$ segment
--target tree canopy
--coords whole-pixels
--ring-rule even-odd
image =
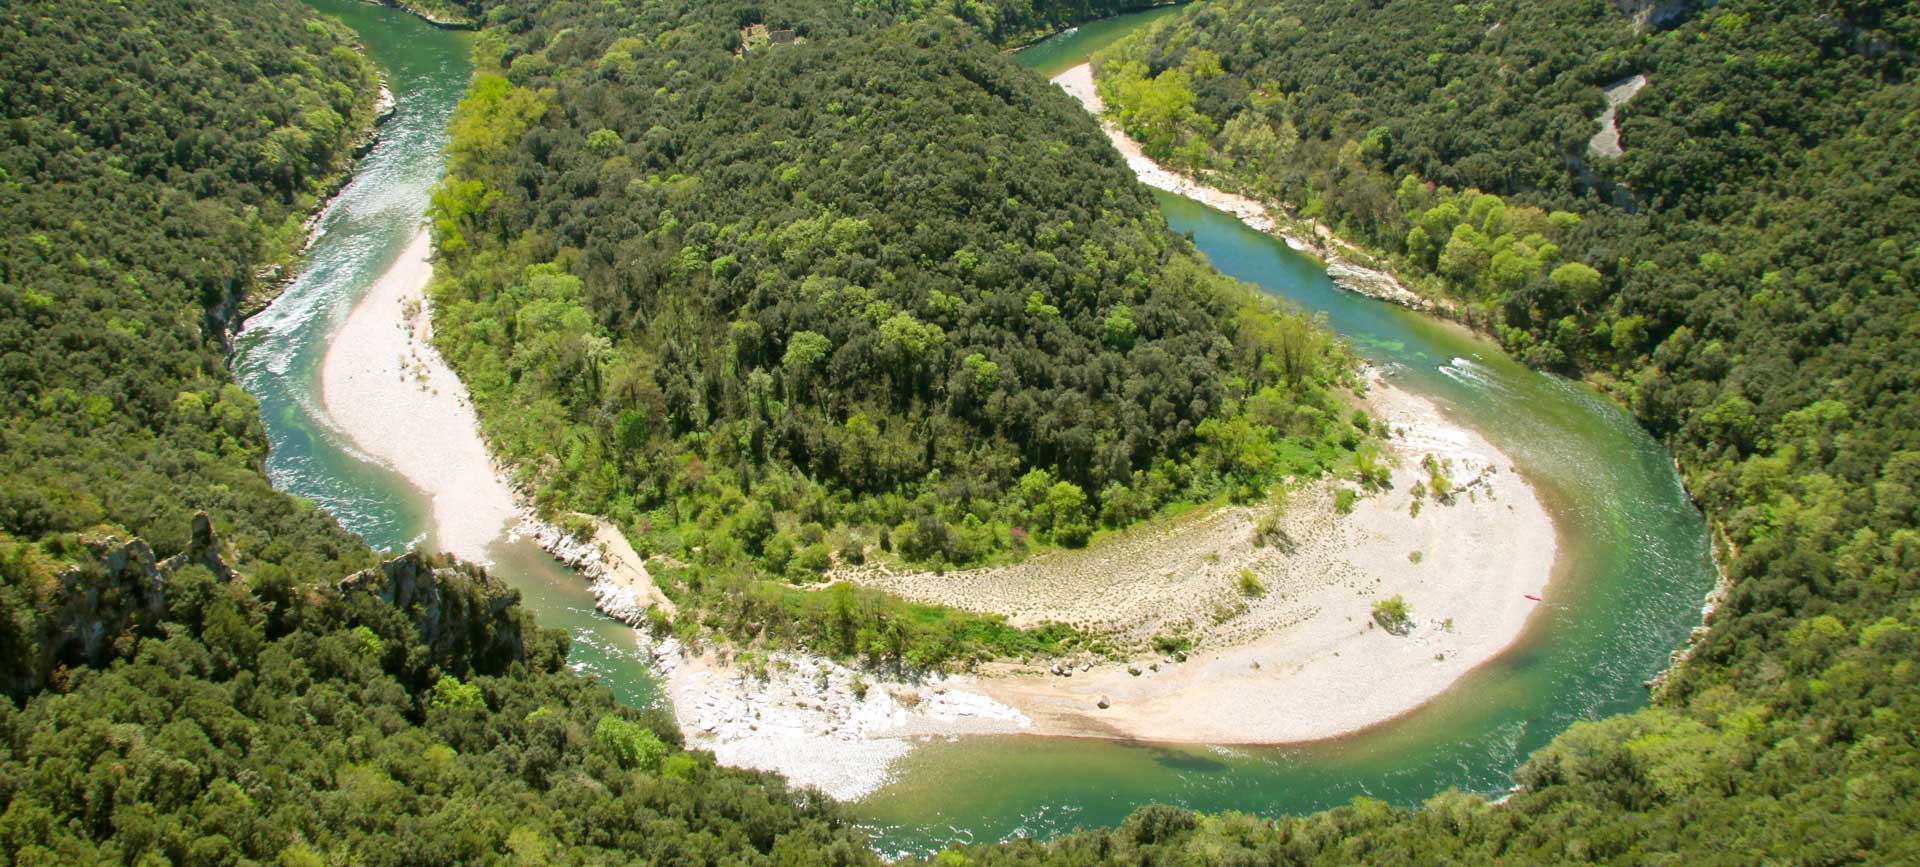
[[[1121,123],[1158,154],[1227,186],[1279,199],[1368,246],[1426,292],[1448,296],[1528,363],[1587,375],[1608,388],[1676,453],[1688,488],[1713,520],[1731,589],[1702,640],[1645,712],[1574,727],[1516,773],[1526,790],[1490,812],[1449,796],[1414,814],[1368,806],[1280,824],[1266,839],[1306,860],[1391,860],[1406,845],[1524,859],[1633,860],[1661,851],[1750,860],[1841,861],[1885,857],[1913,839],[1916,682],[1906,638],[1920,621],[1920,501],[1913,497],[1920,460],[1920,331],[1920,128],[1920,83],[1913,75],[1920,21],[1911,3],[1684,3],[1667,29],[1642,30],[1599,0],[1455,5],[1401,0],[1359,5],[1228,0],[1196,4],[1100,57],[1102,85]],[[1647,85],[1618,111],[1621,157],[1589,150],[1609,88],[1639,73]],[[1197,847],[1218,838],[1205,830],[1175,835]]]
[[[659,715],[617,707],[608,689],[565,668],[566,636],[538,631],[516,597],[476,570],[407,558],[372,572],[377,557],[326,515],[270,488],[260,465],[267,446],[256,406],[224,369],[225,340],[245,296],[265,289],[264,267],[291,254],[303,221],[371,123],[377,79],[344,28],[289,0],[80,3],[25,2],[0,5],[0,329],[0,764],[0,861],[10,864],[229,864],[718,863],[874,863],[861,834],[824,798],[678,750],[677,730]],[[408,575],[408,594],[378,590]]]
[[[852,15],[834,3],[615,11],[598,4],[494,4],[478,77],[454,120],[450,173],[433,206],[442,267],[434,295],[437,342],[471,388],[488,437],[548,508],[608,514],[651,548],[688,565],[664,571],[670,594],[719,612],[737,633],[844,647],[807,623],[810,607],[789,594],[777,617],[753,604],[833,567],[884,559],[939,567],[1019,556],[1030,541],[1081,546],[1100,529],[1129,526],[1172,502],[1260,496],[1277,480],[1335,469],[1367,431],[1351,425],[1336,393],[1349,373],[1344,350],[1310,320],[1207,268],[1186,240],[1174,234],[1084,113],[1056,90],[1010,62],[978,31],[943,15]],[[799,43],[755,45],[741,31],[753,23],[794,29]],[[973,653],[944,641],[917,643],[920,661]]]

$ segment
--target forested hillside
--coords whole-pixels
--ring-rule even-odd
[[[1920,151],[1919,12],[1905,3],[1719,2],[1662,31],[1638,33],[1605,2],[1332,4],[1228,0],[1198,4],[1101,59],[1102,89],[1121,123],[1158,155],[1222,183],[1288,202],[1378,251],[1425,290],[1451,296],[1531,363],[1590,374],[1616,392],[1677,455],[1690,488],[1723,531],[1730,592],[1698,649],[1645,712],[1574,727],[1515,773],[1525,790],[1497,809],[1447,794],[1417,813],[1372,803],[1272,825],[1144,813],[1122,831],[981,858],[1067,862],[1192,856],[1226,846],[1291,860],[1612,860],[1676,851],[1704,861],[1829,863],[1912,860],[1920,792],[1920,667],[1920,389]],[[1637,73],[1648,85],[1620,110],[1620,158],[1589,152],[1605,87]]]
[[[346,556],[348,570],[367,563],[362,547],[326,519],[271,491],[259,467],[266,447],[254,403],[224,370],[222,346],[258,270],[293,253],[318,194],[346,168],[353,141],[372,121],[377,74],[353,48],[346,28],[283,8],[257,17],[241,2],[82,4],[20,1],[0,9],[0,107],[8,121],[0,142],[0,426],[0,528],[20,540],[44,539],[106,523],[147,538],[164,554],[182,549],[194,510],[211,511],[241,548],[305,570]]]
[[[1161,155],[1299,204],[1470,307],[1530,361],[1605,377],[1680,457],[1692,487],[1727,529],[1733,590],[1706,642],[1652,709],[1576,727],[1526,763],[1503,806],[1449,792],[1412,811],[1368,801],[1313,816],[1272,820],[1146,808],[1114,831],[948,852],[945,863],[1322,863],[1643,861],[1840,863],[1917,861],[1920,449],[1915,448],[1920,100],[1910,75],[1920,24],[1906,4],[1725,1],[1665,31],[1636,35],[1601,2],[1319,4],[1205,2],[1110,61],[1113,103]],[[764,629],[788,597],[724,593],[751,573],[801,577],[868,544],[931,562],[1007,556],[1024,536],[1064,543],[1180,498],[1244,493],[1285,472],[1322,469],[1365,442],[1328,393],[1344,369],[1309,323],[1257,306],[1197,263],[1069,105],[994,56],[993,45],[1078,7],[962,6],[987,35],[941,19],[947,6],[803,3],[686,11],[518,1],[465,8],[490,28],[437,212],[449,279],[440,289],[442,336],[504,445],[556,507],[604,510],[692,564],[681,592],[751,601],[722,613]],[[672,726],[615,707],[608,691],[563,670],[564,639],[536,631],[508,593],[475,571],[408,558],[386,565],[327,517],[268,488],[257,411],[223,369],[224,335],[260,270],[297,244],[300,221],[370,120],[374,77],[343,31],[286,0],[0,5],[0,106],[0,651],[11,701],[0,701],[0,853],[11,863],[868,863],[863,835],[821,799],[675,749]],[[1624,157],[1587,156],[1601,86],[1639,71],[1652,83],[1621,111]],[[958,620],[917,658],[1048,640]],[[751,24],[795,30],[804,42],[737,53]],[[872,620],[884,657],[916,620]]]
[[[224,339],[261,266],[291,253],[305,216],[370,124],[377,80],[345,29],[288,0],[0,4],[0,311],[0,625],[0,862],[11,864],[393,864],[716,862],[859,863],[874,859],[835,807],[763,775],[727,770],[679,749],[672,723],[616,707],[608,689],[565,670],[565,635],[538,632],[514,595],[475,571],[404,558],[386,565],[324,514],[270,489],[259,465],[266,445],[255,405],[224,370]]]
[[[853,17],[834,4],[632,13],[595,4],[503,4],[493,7],[479,75],[454,124],[449,177],[433,200],[442,277],[435,291],[436,339],[472,391],[488,436],[547,508],[610,515],[644,546],[688,564],[663,572],[679,602],[706,608],[724,630],[916,664],[1045,648],[1001,629],[928,609],[887,614],[884,600],[863,596],[855,619],[844,597],[783,589],[874,557],[940,567],[1017,556],[1033,544],[1083,545],[1098,529],[1128,526],[1175,502],[1260,497],[1277,481],[1336,469],[1371,431],[1333,396],[1347,363],[1322,328],[1210,270],[1164,222],[1083,112],[964,25],[936,16],[912,22]],[[806,34],[799,44],[754,45],[741,29],[769,22]]]

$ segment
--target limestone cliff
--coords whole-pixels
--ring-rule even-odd
[[[470,670],[496,675],[526,657],[527,643],[534,630],[530,617],[519,606],[520,594],[474,566],[435,566],[415,551],[342,579],[339,589],[344,593],[371,593],[412,619],[433,663],[463,677]]]
[[[191,565],[204,568],[222,583],[235,578],[226,552],[206,514],[200,513],[193,518],[191,541],[185,550],[161,561],[146,540],[106,535],[83,539],[84,552],[75,563],[56,573],[48,586],[22,588],[33,598],[19,598],[0,629],[0,657],[5,659],[5,689],[11,696],[24,696],[43,688],[65,668],[83,666],[98,667],[131,653],[141,638],[155,634],[167,614],[168,577]]]
[[[1718,0],[1612,0],[1613,5],[1623,14],[1632,19],[1639,30],[1662,29],[1678,24],[1696,11],[1714,6]]]
[[[164,636],[170,628],[197,628],[196,602],[205,596],[189,586],[249,580],[231,566],[236,558],[216,534],[212,521],[203,513],[194,516],[190,543],[179,553],[161,560],[146,540],[106,534],[85,538],[54,569],[7,575],[0,595],[0,687],[17,700],[48,688],[63,689],[69,670],[104,667],[135,654],[143,640]],[[409,553],[340,580],[337,590],[342,594],[370,593],[413,623],[426,654],[408,661],[419,672],[499,674],[528,658],[531,644],[542,658],[564,659],[564,635],[541,637],[529,614],[519,607],[520,595],[473,565],[437,565],[421,554]]]

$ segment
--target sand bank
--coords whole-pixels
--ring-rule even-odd
[[[431,330],[424,293],[432,273],[430,236],[423,228],[408,244],[398,258],[374,283],[329,343],[321,371],[322,405],[331,422],[361,450],[398,472],[432,499],[432,519],[437,549],[470,561],[486,562],[486,549],[518,516],[514,495],[494,471],[464,386],[430,344]]]
[[[1185,662],[1142,648],[1126,663],[1083,662],[1068,675],[1001,667],[1002,676],[981,678],[974,688],[1032,718],[1031,733],[1215,744],[1277,744],[1350,734],[1414,710],[1513,644],[1524,631],[1553,572],[1557,549],[1555,527],[1538,497],[1501,454],[1478,434],[1448,422],[1431,402],[1376,380],[1368,402],[1370,412],[1399,431],[1390,441],[1395,460],[1390,490],[1363,495],[1349,515],[1337,515],[1331,504],[1335,485],[1320,485],[1294,495],[1285,514],[1286,541],[1262,546],[1252,539],[1260,508],[1223,508],[1200,518],[1115,539],[1108,550],[1061,553],[1000,570],[893,577],[872,582],[910,597],[984,610],[991,605],[1021,621],[1062,613],[1099,624],[1132,624],[1132,633],[1185,634],[1196,642]],[[1428,477],[1422,463],[1428,455],[1446,463],[1456,488],[1450,503],[1423,497],[1418,515],[1411,516],[1414,484]],[[1373,623],[1372,604],[1393,595],[1405,599],[1415,624],[1405,635],[1393,635]],[[1265,593],[1252,596],[1240,588],[1243,571],[1258,580]]]
[[[1085,659],[1039,667],[998,664],[978,673],[927,683],[873,683],[859,696],[851,670],[819,659],[782,653],[746,666],[712,652],[695,656],[671,641],[653,649],[689,745],[710,750],[725,764],[776,771],[842,798],[859,798],[883,786],[895,761],[928,738],[997,733],[1082,736],[1216,744],[1274,744],[1335,737],[1379,724],[1417,708],[1516,642],[1539,603],[1556,565],[1556,530],[1540,499],[1484,437],[1449,422],[1434,404],[1373,376],[1367,401],[1370,413],[1394,427],[1392,487],[1360,498],[1350,515],[1333,513],[1334,485],[1317,485],[1292,497],[1281,544],[1255,545],[1252,533],[1266,508],[1220,508],[1156,522],[1084,550],[1047,552],[1015,566],[940,574],[869,568],[836,575],[911,598],[1005,615],[1022,626],[1050,620],[1074,623],[1133,651],[1127,661]],[[1343,259],[1341,243],[1318,227],[1312,240],[1289,236],[1261,202],[1208,187],[1155,164],[1109,123],[1109,137],[1144,183],[1207,203],[1330,261],[1329,272],[1346,288],[1424,310],[1434,306],[1387,275]],[[1428,454],[1446,463],[1457,490],[1446,504],[1427,498],[1412,516],[1412,490]],[[1412,608],[1413,629],[1399,636],[1373,625],[1372,603],[1397,594]],[[1054,79],[1097,113],[1100,108],[1087,65]],[[1176,633],[1196,639],[1193,653],[1179,662],[1148,651],[1155,636]],[[1265,592],[1250,596],[1241,589],[1241,570],[1252,573]]]
[[[1101,120],[1109,139],[1142,184],[1195,200],[1230,214],[1256,230],[1278,237],[1295,250],[1311,253],[1326,262],[1327,271],[1337,285],[1354,292],[1418,310],[1429,311],[1440,309],[1444,305],[1406,288],[1392,275],[1356,262],[1359,251],[1334,236],[1325,226],[1313,223],[1310,237],[1291,231],[1274,218],[1275,209],[1255,199],[1221,190],[1162,166],[1143,153],[1140,145],[1104,116],[1105,107],[1097,91],[1090,63],[1082,63],[1050,79]]]
[[[1008,616],[1013,622],[1072,621],[1134,652],[1124,660],[1084,658],[1040,665],[994,664],[972,674],[904,684],[864,674],[864,694],[854,688],[855,671],[801,654],[729,657],[714,648],[692,653],[671,640],[651,647],[689,746],[710,750],[725,764],[775,771],[844,799],[860,798],[884,785],[895,762],[929,738],[987,734],[1036,734],[1218,744],[1276,744],[1340,736],[1390,720],[1431,700],[1475,667],[1497,656],[1522,634],[1552,574],[1557,549],[1554,525],[1535,493],[1484,438],[1447,420],[1433,403],[1370,375],[1367,410],[1391,426],[1392,486],[1360,498],[1349,515],[1334,514],[1333,491],[1349,483],[1318,483],[1293,495],[1286,513],[1284,539],[1255,545],[1254,528],[1270,507],[1226,507],[1154,522],[1081,551],[1050,551],[1013,566],[937,573],[865,568],[836,574],[904,597]],[[1422,464],[1428,454],[1445,463],[1456,488],[1449,503],[1424,497],[1418,516],[1410,516],[1414,484],[1429,477]],[[1415,625],[1403,636],[1372,625],[1373,601],[1398,594],[1409,604]],[[1152,636],[1179,632],[1196,641],[1184,662],[1151,651]],[[1256,577],[1265,593],[1251,597],[1240,588],[1243,568]]]
[[[934,677],[915,683],[890,682],[805,654],[775,653],[756,658],[751,664],[713,649],[690,651],[671,639],[653,642],[642,636],[666,685],[678,723],[689,747],[712,751],[720,764],[779,772],[797,786],[813,786],[843,801],[861,798],[886,784],[893,763],[924,741],[961,735],[1020,733],[1033,725],[1025,715],[968,687],[971,679]]]
[[[1555,529],[1535,494],[1483,438],[1447,422],[1431,403],[1376,380],[1370,410],[1397,428],[1392,489],[1362,498],[1351,515],[1334,516],[1328,485],[1299,493],[1288,510],[1285,544],[1254,545],[1259,509],[1226,507],[1157,523],[1081,552],[1052,552],[1011,568],[939,575],[872,570],[852,577],[911,597],[1006,614],[1017,622],[1072,620],[1137,650],[1129,662],[1078,660],[1072,678],[1003,664],[979,675],[890,683],[799,653],[732,659],[720,651],[690,652],[669,639],[650,646],[689,746],[711,750],[725,764],[776,771],[841,798],[859,798],[883,786],[895,761],[925,740],[971,734],[1033,733],[1212,743],[1283,743],[1353,732],[1417,708],[1518,638],[1552,572]],[[330,346],[322,370],[323,406],[360,448],[394,468],[433,497],[437,541],[442,549],[476,561],[519,515],[514,495],[493,470],[463,386],[431,347],[423,290],[431,274],[429,241],[423,231],[361,301]],[[561,539],[548,546],[584,551],[602,609],[634,623],[650,604],[672,610],[625,539],[602,522],[590,544]],[[1281,232],[1265,205],[1196,183],[1153,164],[1112,127],[1109,133],[1144,181],[1234,213],[1263,231]],[[1451,504],[1427,502],[1410,518],[1411,487],[1427,454],[1453,462],[1450,473],[1462,488]],[[1404,637],[1370,626],[1373,600],[1398,594],[1412,607],[1415,625]],[[1153,636],[1176,631],[1198,639],[1191,657],[1177,663],[1146,652]],[[1091,75],[1084,65],[1062,76],[1063,85],[1092,97]],[[1257,576],[1266,593],[1250,597],[1239,589],[1242,568]]]
[[[618,619],[636,623],[652,605],[674,614],[674,604],[654,585],[642,559],[618,528],[596,517],[591,539],[575,539],[554,525],[538,520],[499,474],[484,444],[466,388],[431,344],[431,318],[425,290],[432,276],[430,236],[422,229],[361,299],[328,346],[321,372],[322,402],[330,421],[360,449],[405,476],[409,482],[432,498],[436,547],[472,562],[486,562],[486,547],[509,531],[533,538],[547,551],[591,580],[602,607]]]

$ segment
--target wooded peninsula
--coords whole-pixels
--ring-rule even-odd
[[[1920,386],[1920,11],[1898,2],[1708,2],[1195,0],[1092,56],[1087,106],[1012,59],[1010,49],[1138,6],[1118,0],[683,4],[526,0],[405,0],[400,7],[464,33],[473,68],[426,213],[362,329],[361,382],[391,378],[454,415],[494,496],[480,537],[517,520],[594,574],[662,672],[661,701],[630,708],[487,562],[486,541],[377,552],[323,507],[276,489],[260,402],[233,378],[234,334],[299,268],[317,216],[377,140],[384,76],[352,27],[295,0],[17,1],[0,12],[0,527],[0,859],[8,864],[935,863],[948,865],[1719,862],[1892,863],[1920,859]],[[778,743],[773,706],[832,692],[907,738],[1015,732],[1215,744],[1312,740],[1397,718],[1515,646],[1579,548],[1556,535],[1557,500],[1495,442],[1368,364],[1326,319],[1224,274],[1164,214],[1128,149],[1158,172],[1254,203],[1258,224],[1495,340],[1522,363],[1597,387],[1660,442],[1710,526],[1720,577],[1702,625],[1628,712],[1577,723],[1512,761],[1510,792],[1427,791],[1421,804],[1364,798],[1304,816],[1143,805],[1116,826],[881,854],[862,814],[752,746]],[[806,753],[882,723],[844,718],[783,750]],[[362,451],[393,469],[451,439]],[[1312,688],[1379,692],[1335,709]],[[343,437],[394,413],[369,403]],[[710,721],[714,695],[744,706]]]

